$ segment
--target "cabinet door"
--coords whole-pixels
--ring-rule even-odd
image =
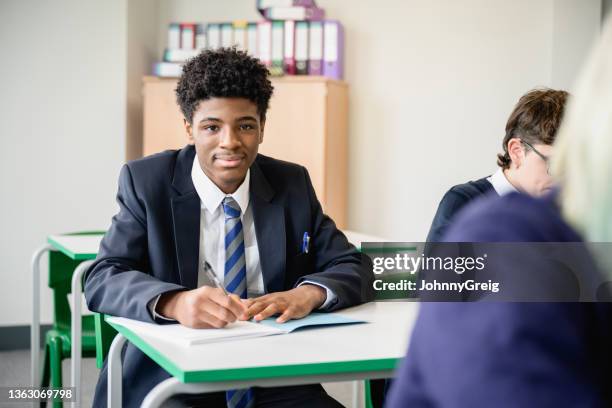
[[[324,143],[325,131],[326,87],[324,82],[317,83],[307,82],[289,82],[279,81],[274,83],[275,88],[265,126],[263,142],[260,146],[260,152],[274,158],[300,164],[307,168],[318,196],[321,201],[325,199],[324,194],[325,172]]]
[[[174,89],[176,88],[176,80],[158,80],[145,82],[143,91],[144,95],[143,156],[149,155],[169,149],[179,149],[185,146],[188,142],[187,136],[183,123],[183,116],[176,102]]]

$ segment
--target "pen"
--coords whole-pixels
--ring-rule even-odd
[[[308,233],[309,232],[304,232],[302,246],[302,252],[304,253],[308,253],[309,251],[309,245],[310,237]]]
[[[204,261],[204,271],[212,281],[217,288],[221,288],[226,296],[230,296],[226,290],[222,284],[219,281],[215,273],[210,264],[206,261]]]

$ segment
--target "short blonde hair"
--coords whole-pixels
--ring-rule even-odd
[[[562,213],[567,222],[583,235],[584,241],[597,242],[612,242],[612,19],[608,18],[601,36],[591,53],[576,84],[574,94],[570,97],[563,122],[558,133],[551,164],[551,172],[560,186],[560,204]]]

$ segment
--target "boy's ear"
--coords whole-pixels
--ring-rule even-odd
[[[183,119],[184,123],[184,125],[187,135],[189,144],[194,144],[193,133],[193,129],[191,124],[185,119]]]
[[[520,139],[518,138],[513,138],[508,141],[507,150],[513,165],[517,168],[521,166],[524,156],[525,151]]]

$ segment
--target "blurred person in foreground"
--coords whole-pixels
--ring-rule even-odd
[[[612,303],[492,303],[484,305],[473,303],[423,303],[412,336],[407,356],[399,369],[388,399],[388,407],[596,407],[612,405],[612,390],[609,371],[612,363]],[[612,22],[610,19],[577,84],[575,96],[570,102],[554,148],[551,172],[558,187],[541,198],[512,193],[500,198],[489,197],[476,202],[459,215],[442,240],[446,242],[612,242],[612,72]],[[612,264],[610,258],[599,255],[596,259],[607,279],[612,279]]]

